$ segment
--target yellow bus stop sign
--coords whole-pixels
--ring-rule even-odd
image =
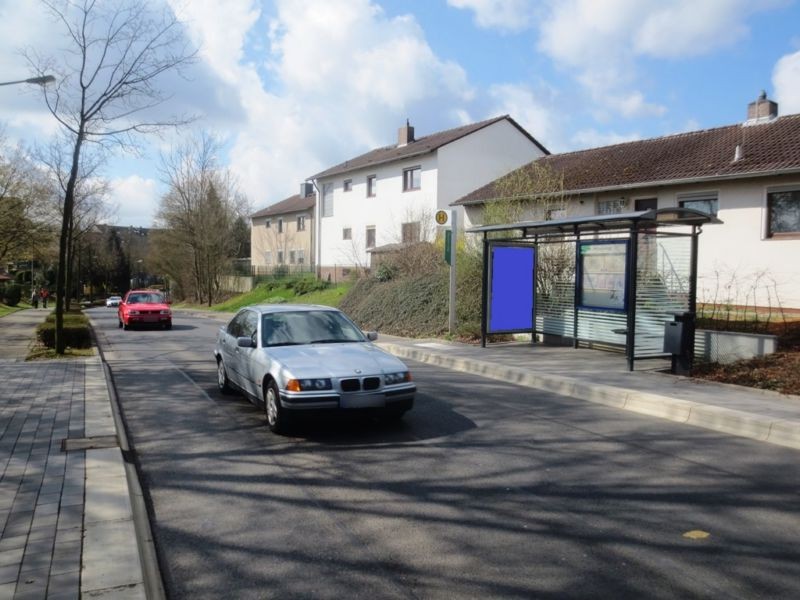
[[[435,214],[435,220],[438,225],[442,226],[447,225],[450,217],[449,211],[443,210],[438,210]]]

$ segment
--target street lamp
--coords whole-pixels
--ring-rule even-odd
[[[52,83],[56,81],[56,77],[50,75],[43,76],[14,81],[4,82],[0,82],[0,86],[19,84],[25,83],[39,85],[43,86]]]

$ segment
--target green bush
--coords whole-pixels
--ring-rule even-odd
[[[447,331],[448,321],[448,274],[446,269],[441,269],[436,272],[418,277],[406,277],[382,283],[373,277],[359,279],[339,305],[364,330],[377,330],[387,334],[417,337],[441,335]]]
[[[65,319],[63,330],[66,347],[75,348],[91,348],[91,337],[88,322],[81,323],[74,319],[69,320]],[[55,348],[55,321],[46,320],[38,326],[36,331],[37,337],[42,344],[49,348]]]
[[[293,289],[296,295],[304,295],[309,293],[323,290],[329,288],[331,283],[311,277],[305,277],[289,283],[287,286]]]
[[[280,296],[274,296],[265,299],[264,302],[268,304],[274,304],[287,303],[286,299]]]
[[[5,303],[9,306],[14,307],[18,305],[21,299],[21,287],[16,284],[12,284],[7,287],[5,293]]]

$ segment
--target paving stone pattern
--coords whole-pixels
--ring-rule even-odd
[[[0,370],[0,525],[0,600],[45,598],[56,600],[79,597],[80,585],[85,472],[85,451],[62,452],[62,439],[84,437],[84,396],[86,365],[80,361],[48,361],[31,364],[17,362]]]

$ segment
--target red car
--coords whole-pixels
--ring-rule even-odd
[[[118,326],[127,330],[134,325],[158,325],[164,329],[172,329],[172,314],[169,302],[161,291],[157,290],[144,289],[142,290],[131,290],[127,292],[118,308]]]

